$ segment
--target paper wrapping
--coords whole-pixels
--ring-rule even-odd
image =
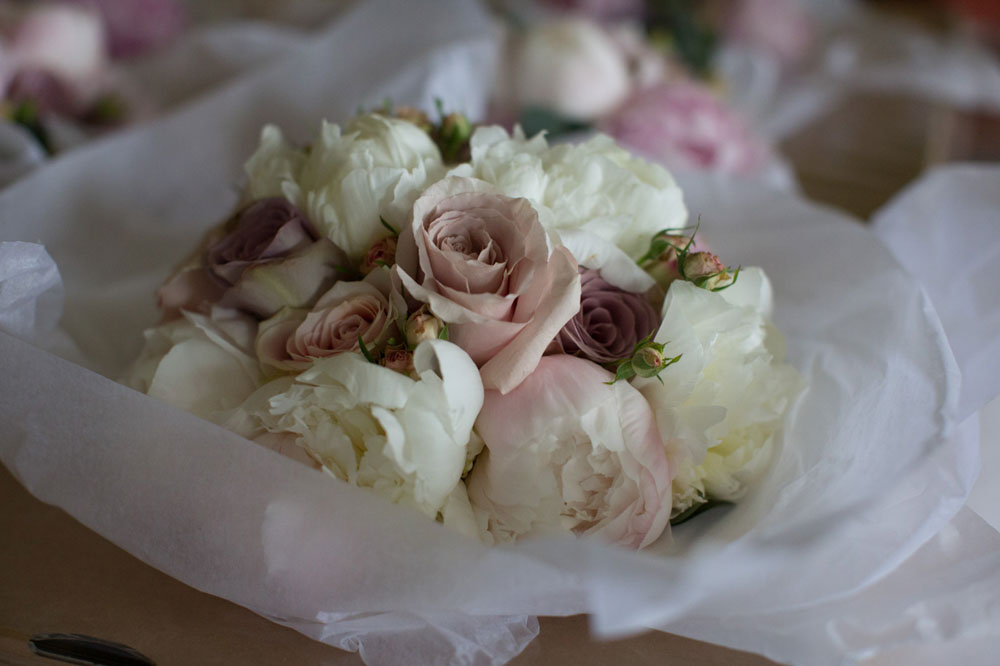
[[[47,352],[38,338],[0,334],[0,421],[5,425],[0,454],[5,464],[30,491],[153,566],[198,589],[226,598],[331,644],[358,650],[373,663],[411,663],[413,655],[442,663],[501,663],[520,651],[538,629],[531,616],[591,613],[598,636],[617,636],[668,624],[673,631],[799,663],[832,664],[882,645],[883,636],[861,636],[846,649],[826,633],[805,657],[795,635],[769,619],[839,598],[888,574],[956,515],[976,474],[976,448],[954,433],[959,374],[936,313],[925,295],[870,232],[836,212],[749,184],[687,176],[683,182],[691,215],[700,217],[713,247],[731,263],[765,266],[774,286],[777,324],[787,338],[789,357],[810,385],[789,416],[781,453],[766,479],[739,505],[706,513],[640,554],[566,536],[489,548],[366,491],[331,479],[202,420],[113,382],[142,346],[142,330],[157,321],[153,293],[172,268],[235,202],[242,163],[252,150],[261,124],[275,121],[295,140],[307,140],[323,116],[336,121],[385,99],[430,108],[435,97],[476,117],[484,110],[496,46],[492,28],[473,4],[373,1],[356,9],[308,46],[152,124],[70,153],[0,193],[0,240],[42,244],[61,272],[66,304]]]

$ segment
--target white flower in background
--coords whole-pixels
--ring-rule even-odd
[[[513,52],[510,56],[513,69],[511,73],[513,92],[522,107],[542,107],[576,119],[592,119],[611,111],[627,97],[631,89],[630,74],[626,55],[613,38],[597,24],[580,18],[575,18],[539,25],[512,39]]]
[[[771,285],[759,268],[743,268],[736,283],[724,291],[712,292],[685,281],[674,281],[669,289],[662,308],[663,323],[653,340],[666,344],[668,355],[683,355],[664,376],[664,382],[638,378],[633,381],[652,405],[663,442],[678,473],[673,482],[673,516],[678,515],[707,499],[735,501],[744,495],[750,483],[764,470],[774,454],[775,440],[788,407],[803,385],[797,371],[784,361],[783,338],[768,321],[772,307]]]
[[[253,320],[232,311],[216,310],[211,317],[184,311],[183,317],[145,331],[145,347],[122,382],[138,390],[206,419],[213,420],[242,403],[261,383],[261,375],[257,361],[247,350],[251,350],[257,326]]]
[[[70,87],[83,100],[93,96],[104,75],[107,64],[104,29],[98,14],[89,8],[62,4],[39,4],[24,12],[4,52],[2,69],[10,76],[18,70],[31,70],[48,72]],[[5,83],[0,75],[0,84]]]
[[[370,488],[393,502],[413,506],[432,518],[459,512],[458,525],[472,523],[461,477],[466,467],[472,427],[483,403],[483,389],[477,368],[465,352],[442,339],[422,342],[415,351],[413,362],[419,381],[366,360],[360,354],[346,353],[317,360],[312,368],[294,378],[281,378],[263,386],[232,414],[225,426],[251,438],[265,432],[294,434],[298,443],[331,474],[354,485]]]
[[[538,212],[540,221],[545,228],[556,233],[573,230],[584,232],[614,244],[635,260],[648,249],[651,237],[662,229],[683,227],[687,218],[682,192],[666,169],[636,158],[615,144],[610,137],[599,135],[581,144],[549,147],[541,134],[528,140],[518,127],[511,136],[499,126],[477,128],[471,140],[471,163],[454,168],[452,174],[478,178],[493,184],[508,196],[527,198]]]

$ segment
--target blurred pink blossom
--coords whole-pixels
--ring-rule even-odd
[[[545,0],[545,4],[551,7],[572,11],[600,20],[628,18],[637,18],[641,16],[645,4],[643,0]]]
[[[769,158],[769,149],[751,133],[740,117],[720,101],[708,88],[691,82],[659,85],[638,92],[615,112],[601,121],[597,128],[638,152],[674,168],[716,171],[748,175],[763,167]]]
[[[187,19],[183,6],[178,0],[63,0],[95,9],[103,21],[106,32],[108,51],[112,58],[118,58],[138,56],[164,46],[174,39],[185,27]]]
[[[727,35],[733,40],[771,53],[786,63],[793,63],[805,55],[813,38],[813,28],[809,15],[798,0],[738,0],[734,9],[729,16],[725,27]]]

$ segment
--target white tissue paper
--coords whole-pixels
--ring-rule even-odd
[[[807,55],[789,67],[771,54],[740,45],[726,44],[715,61],[727,84],[732,104],[749,119],[758,134],[775,141],[789,137],[853,93],[904,95],[967,109],[1000,110],[1000,59],[965,32],[941,29],[937,31],[873,9],[856,0],[800,0],[814,22],[814,42]]]
[[[175,578],[378,663],[502,663],[517,654],[538,631],[533,615],[591,614],[597,636],[621,636],[653,626],[803,664],[834,664],[887,647],[885,634],[825,632],[823,625],[837,618],[823,607],[890,574],[959,511],[976,474],[977,448],[954,432],[960,377],[943,329],[927,297],[870,232],[836,212],[749,184],[688,176],[683,181],[692,217],[700,215],[711,246],[730,262],[765,267],[774,285],[777,324],[787,338],[789,357],[810,385],[791,413],[775,468],[740,505],[711,511],[673,530],[673,538],[636,553],[570,537],[542,539],[491,549],[376,495],[342,483],[112,381],[141,349],[142,331],[156,321],[154,290],[197,241],[234,204],[242,167],[264,122],[276,122],[295,140],[311,136],[322,117],[338,120],[384,99],[431,108],[434,98],[475,117],[483,114],[496,49],[495,33],[480,9],[466,2],[374,0],[349,13],[309,46],[146,127],[80,149],[0,192],[0,241],[42,243],[62,274],[66,303],[58,331],[73,344],[42,349],[0,332],[0,459],[37,498],[61,507],[99,534]],[[802,631],[775,619],[817,608]],[[901,588],[897,603],[917,603]]]

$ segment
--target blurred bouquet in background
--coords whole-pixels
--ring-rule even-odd
[[[773,157],[771,148],[727,101],[727,84],[714,67],[719,43],[730,41],[761,50],[791,65],[809,48],[811,32],[808,17],[794,0],[742,0],[730,2],[696,2],[681,0],[550,0],[538,3],[505,3],[499,8],[510,26],[494,110],[498,121],[508,124],[519,121],[528,133],[547,129],[551,138],[598,128],[638,153],[678,170],[702,170],[753,176],[764,170]]]
[[[125,123],[140,115],[141,101],[116,74],[114,61],[139,56],[168,44],[184,27],[185,19],[181,6],[174,0],[65,0],[35,3],[6,1],[0,4],[0,134],[0,184],[9,181],[47,156],[78,144],[89,137]]]

